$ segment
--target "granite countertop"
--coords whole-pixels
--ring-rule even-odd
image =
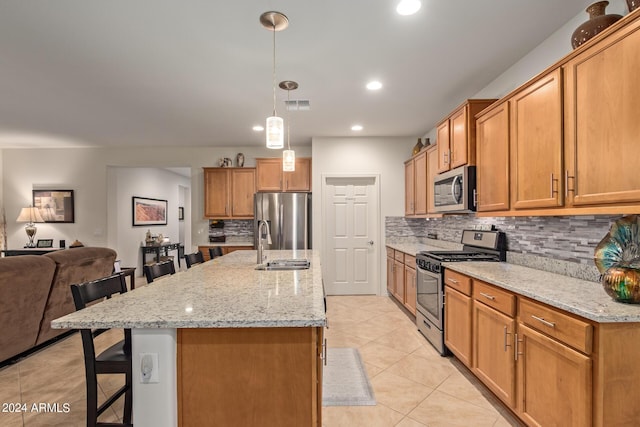
[[[501,262],[456,262],[443,264],[447,268],[511,291],[538,301],[600,323],[627,322],[640,322],[640,305],[629,304],[616,302],[606,294],[601,284],[517,265]]]
[[[433,244],[429,243],[430,244],[415,242],[391,242],[387,241],[385,245],[396,250],[415,256],[418,252],[423,251],[432,251],[456,249],[462,249],[462,244],[458,244],[449,242],[439,241],[433,241]],[[436,246],[440,244],[443,246]]]
[[[134,290],[52,321],[52,328],[235,328],[258,327],[325,327],[326,319],[319,253],[315,251],[265,251],[268,259],[308,258],[311,262],[309,270],[285,271],[256,271],[256,250],[242,250],[226,255],[139,287]]]

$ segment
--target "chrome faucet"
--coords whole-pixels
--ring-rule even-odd
[[[261,264],[266,259],[266,255],[263,255],[264,250],[263,243],[264,245],[263,230],[263,226],[267,227],[266,228],[266,235],[267,243],[270,244],[272,243],[270,232],[270,228],[268,222],[265,220],[259,220],[258,227],[258,236],[257,259],[257,264]]]

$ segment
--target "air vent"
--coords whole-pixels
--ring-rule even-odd
[[[290,111],[306,111],[310,110],[310,101],[308,100],[286,100],[288,101],[284,101],[286,109]]]

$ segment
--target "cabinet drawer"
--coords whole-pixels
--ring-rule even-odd
[[[409,267],[415,269],[416,267],[416,257],[408,254],[404,254],[404,264]]]
[[[400,262],[404,263],[404,253],[400,251],[396,250],[395,253],[395,260],[399,261]]]
[[[394,258],[394,254],[395,250],[391,248],[387,247],[386,246],[387,257]]]
[[[466,276],[461,274],[447,269],[444,276],[444,283],[445,285],[457,290],[462,293],[468,296],[471,296],[471,279]]]
[[[514,295],[509,292],[480,281],[473,280],[473,295],[474,299],[483,303],[497,310],[510,317],[515,317],[516,300]]]
[[[521,323],[546,334],[586,354],[590,354],[592,350],[592,346],[593,328],[591,324],[563,313],[558,310],[524,298],[519,298],[519,311]]]

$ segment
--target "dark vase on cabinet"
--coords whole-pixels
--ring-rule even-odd
[[[613,24],[622,18],[622,15],[612,14],[605,14],[605,10],[609,3],[608,1],[600,1],[590,5],[586,10],[590,17],[590,19],[576,28],[572,35],[571,40],[572,47],[575,49]],[[633,0],[635,4],[639,0]],[[632,0],[628,0],[629,4]]]
[[[638,8],[640,5],[640,0],[626,0],[626,4],[627,2],[629,12],[631,12]]]

